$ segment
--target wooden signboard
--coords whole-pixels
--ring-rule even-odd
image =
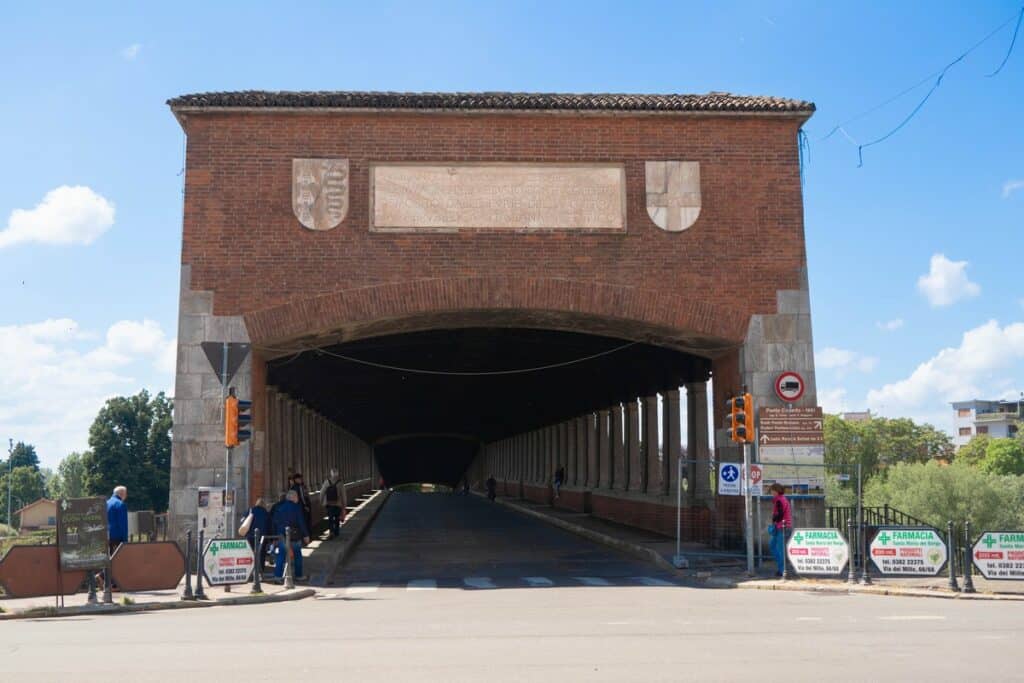
[[[57,502],[57,523],[60,566],[62,570],[93,569],[101,569],[106,567],[109,560],[108,551],[108,534],[106,508],[106,502],[102,497],[62,499]]]

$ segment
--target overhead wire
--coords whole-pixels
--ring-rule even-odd
[[[1016,19],[1016,26],[1007,52],[1001,64],[989,77],[995,76],[1000,72],[1012,53],[1024,14],[1024,4],[1020,10],[1008,18],[942,68],[928,75],[882,102],[836,125],[818,141],[828,140],[838,131],[849,142],[858,148],[858,167],[863,166],[863,150],[886,140],[907,125],[917,114],[942,83],[944,77],[951,68],[963,61],[966,57],[988,41]],[[906,117],[897,125],[887,133],[866,143],[859,142],[846,130],[846,126],[894,102],[932,80],[936,79],[930,89]]]
[[[412,368],[371,361],[333,352],[320,348],[290,349],[277,349],[266,347],[266,351],[286,353],[292,356],[279,364],[283,365],[291,362],[303,354],[309,352],[367,366],[404,373],[446,376],[493,376],[522,374],[554,369],[565,367],[585,362],[615,353],[638,344],[640,342],[629,342],[614,348],[583,357],[561,362],[532,367],[490,371],[461,371],[433,370],[418,368]]]

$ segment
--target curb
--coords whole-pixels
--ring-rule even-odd
[[[315,595],[316,591],[310,587],[292,591],[270,594],[259,594],[233,597],[212,601],[187,601],[183,600],[122,605],[118,604],[70,607],[61,609],[50,607],[29,608],[18,612],[0,614],[0,621],[23,619],[38,619],[88,615],[103,615],[183,609],[206,608],[224,606],[274,603],[300,600]]]
[[[826,593],[853,595],[863,594],[870,595],[933,598],[952,600],[1012,601],[1024,601],[1024,595],[1013,595],[980,593],[968,594],[882,586],[868,587],[833,586],[829,585],[792,583],[780,584],[762,584],[747,582],[735,582],[733,587],[740,589],[755,590]]]
[[[360,527],[345,544],[336,560],[332,574],[342,567],[346,563],[350,556],[359,545],[375,521],[380,512],[390,497],[390,489],[381,491],[382,497],[379,504],[371,511],[368,517]]]
[[[530,516],[589,540],[599,543],[654,564],[666,571],[675,575],[682,575],[679,569],[657,552],[651,549],[612,537],[602,533],[594,531],[522,506],[505,499],[496,499],[494,502],[522,514]],[[481,493],[475,494],[483,498]]]
[[[318,569],[325,567],[322,571],[310,575],[310,585],[320,588],[324,588],[328,585],[327,581],[345,561],[365,534],[369,526],[373,522],[391,492],[382,490],[361,506],[357,512],[345,521],[341,530],[354,529],[353,533],[349,536],[345,536],[340,544],[332,543],[330,553],[323,556],[322,563],[318,565]],[[305,561],[310,562],[309,557]]]

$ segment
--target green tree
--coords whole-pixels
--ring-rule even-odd
[[[864,421],[847,421],[836,415],[826,415],[824,422],[825,460],[828,465],[847,465],[859,463],[863,469],[864,478],[868,478],[880,469],[902,462],[926,462],[930,460],[941,460],[948,461],[953,458],[954,448],[949,436],[929,424],[917,424],[906,418],[890,419],[876,416]]]
[[[12,513],[19,508],[35,501],[45,495],[45,485],[43,475],[36,469],[30,466],[20,466],[13,469],[8,475],[6,469],[0,477],[0,513],[6,523],[11,523],[7,518],[8,479],[10,480]],[[16,526],[20,525],[17,516],[12,514]]]
[[[87,495],[86,482],[86,461],[90,455],[88,451],[84,453],[74,452],[65,457],[58,466],[55,476],[49,483],[49,495],[53,498],[79,498]]]
[[[983,434],[974,436],[969,442],[956,451],[955,458],[955,462],[962,462],[974,466],[980,465],[985,458],[988,446],[991,439],[988,435]]]
[[[39,469],[39,459],[34,446],[23,442],[19,442],[14,445],[9,458],[10,462],[6,461],[2,461],[2,468],[5,472],[10,468],[29,467]]]
[[[1024,443],[1014,438],[995,438],[988,441],[984,458],[980,464],[982,470],[996,474],[1009,475],[1024,475]]]
[[[151,398],[148,392],[144,390],[135,396],[114,398],[107,401],[90,428],[89,442],[92,456],[84,459],[86,488],[91,495],[109,495],[116,485],[125,485],[129,491],[129,505],[135,509],[152,509],[160,512],[166,510],[168,501],[170,456],[171,402],[162,392]]]
[[[865,487],[865,504],[869,506],[889,505],[941,529],[945,528],[946,520],[952,520],[958,524],[968,518],[976,530],[988,528],[1020,528],[1024,523],[1024,507],[1020,503],[1024,494],[1024,478],[994,474],[959,461],[947,466],[935,461],[925,463],[901,463],[887,469],[883,474],[872,479]]]

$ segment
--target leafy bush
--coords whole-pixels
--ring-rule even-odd
[[[865,504],[869,506],[889,505],[942,529],[950,519],[959,525],[964,519],[969,520],[975,530],[992,529],[1024,529],[1024,477],[1001,475],[973,467],[963,462],[955,462],[947,467],[935,461],[926,463],[901,463],[886,469],[885,473],[870,480],[864,489]]]

